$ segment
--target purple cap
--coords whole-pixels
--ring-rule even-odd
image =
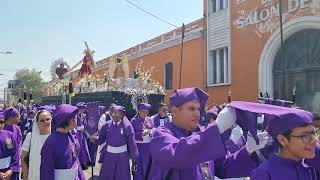
[[[104,111],[106,109],[105,106],[99,106],[99,108],[100,112]]]
[[[212,118],[216,119],[219,113],[222,109],[218,106],[214,106],[214,107],[209,110],[208,110],[206,114],[208,119],[211,118]]]
[[[116,106],[112,106],[110,109],[110,111],[116,113],[120,113],[124,114],[125,110],[123,106],[115,105]]]
[[[11,119],[10,118],[15,116],[19,114],[19,112],[16,108],[10,107],[11,108],[7,108],[4,112],[4,116],[5,120]]]
[[[75,105],[80,109],[87,108],[87,107],[86,103],[82,102],[80,102]]]
[[[137,109],[140,110],[149,110],[151,107],[151,105],[147,103],[140,103],[139,105],[138,103]]]
[[[56,108],[52,106],[48,105],[45,105],[41,106],[37,109],[40,110],[46,110],[52,114],[53,114]]]
[[[257,142],[257,118],[259,114],[264,114],[264,123],[263,121],[264,126],[270,135],[274,138],[278,135],[293,129],[304,125],[313,123],[313,117],[312,113],[303,110],[290,108],[258,103],[246,102],[237,101],[232,101],[230,106],[236,108],[237,124],[242,127],[243,131],[246,133],[249,131],[255,138]]]
[[[204,108],[207,100],[208,100],[208,94],[202,90],[198,88],[183,88],[185,89],[181,89],[175,90],[174,94],[170,96],[169,102],[170,106],[171,107],[175,106],[176,107],[180,106],[190,101],[198,101],[200,104],[201,108]]]
[[[2,112],[0,112],[0,119],[5,119],[4,113]]]
[[[56,128],[59,127],[59,126],[62,122],[71,120],[71,118],[73,118],[78,113],[79,109],[77,107],[67,104],[63,104],[59,106],[58,107],[55,111],[53,117],[54,124]]]

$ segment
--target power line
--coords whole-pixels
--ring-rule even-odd
[[[129,0],[124,0],[129,3],[135,7],[146,13],[159,20],[167,24],[176,28],[177,28],[179,27],[175,25],[157,16],[150,12],[149,12],[141,7],[137,5]]]
[[[124,0],[129,3],[133,6],[144,12],[149,15],[169,25],[176,28],[178,28],[180,27],[173,24],[168,21],[163,19],[156,15],[155,15],[152,13],[146,10],[134,3],[129,0]],[[189,35],[189,33],[195,35],[200,35],[197,33],[191,32],[187,32]],[[201,35],[201,32],[200,33]]]

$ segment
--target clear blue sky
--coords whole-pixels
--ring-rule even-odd
[[[1,63],[0,70],[4,75],[0,76],[0,85],[13,78],[15,71],[20,68],[35,68],[42,72],[42,76],[45,81],[50,80],[50,66],[55,59],[62,57],[71,66],[75,65],[82,57],[82,52],[84,48],[84,41],[88,41],[90,47],[96,51],[95,56],[95,60],[99,60],[143,42],[173,29],[173,27],[154,18],[137,9],[124,0],[27,0],[2,0],[0,6],[0,51],[11,51],[14,53],[10,55],[0,54],[0,59]],[[134,3],[164,19],[178,26],[201,18],[203,13],[203,0],[130,0]],[[0,91],[0,99],[1,97],[2,91]],[[4,86],[0,86],[2,90]]]

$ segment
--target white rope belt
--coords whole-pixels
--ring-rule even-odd
[[[8,157],[0,159],[0,169],[5,169],[9,167],[10,167],[11,161],[11,156]]]
[[[108,145],[106,151],[113,154],[117,154],[122,153],[127,151],[127,145],[119,146],[120,147],[115,147]]]

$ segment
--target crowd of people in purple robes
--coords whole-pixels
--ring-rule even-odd
[[[218,179],[285,180],[320,180],[320,155],[319,132],[320,116],[296,107],[291,107],[284,101],[266,99],[262,102],[253,102],[233,101],[206,109],[207,93],[198,88],[187,88],[177,90],[170,96],[168,105],[161,102],[157,103],[158,112],[153,115],[149,114],[152,105],[145,103],[138,103],[136,116],[127,119],[125,107],[113,103],[107,108],[98,103],[82,102],[72,105],[66,104],[56,105],[28,106],[19,104],[14,107],[3,108],[0,112],[0,179],[9,180],[86,180],[83,171],[100,163],[99,180],[214,180]]]

